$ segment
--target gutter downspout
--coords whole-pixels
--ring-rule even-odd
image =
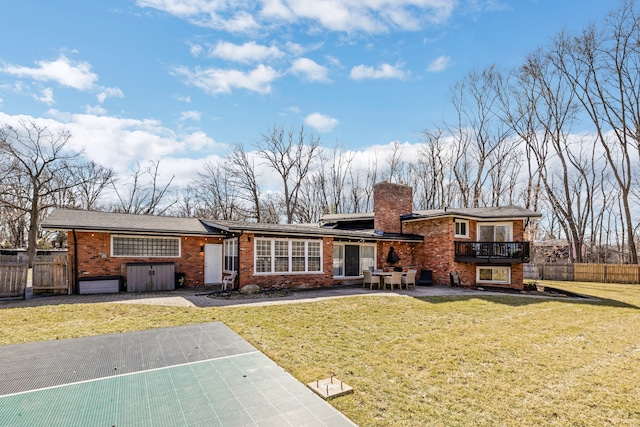
[[[76,231],[75,229],[72,229],[73,243],[74,252],[73,263],[72,275],[73,281],[73,286],[72,293],[77,294],[79,289],[78,278],[78,249]]]
[[[240,246],[241,242],[241,238],[244,233],[244,230],[241,230],[240,234],[238,236],[238,263],[237,268],[238,272],[237,276],[238,282],[238,290],[240,290],[241,286],[241,276],[240,272],[241,258],[241,250]]]

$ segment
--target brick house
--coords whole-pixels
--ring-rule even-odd
[[[327,287],[361,280],[363,268],[432,270],[434,284],[448,284],[454,272],[463,286],[494,285],[523,288],[523,263],[529,259],[529,243],[524,241],[524,231],[530,220],[541,216],[537,213],[517,207],[511,207],[414,211],[412,205],[412,188],[406,185],[382,182],[374,185],[374,213],[324,215],[319,224],[290,225],[151,216],[72,210],[56,210],[42,223],[45,229],[67,232],[69,253],[76,293],[84,281],[103,278],[122,278],[128,290],[158,290],[156,284],[134,285],[135,280],[160,282],[160,275],[172,283],[157,286],[173,287],[178,277],[186,287],[221,283],[223,273],[237,271],[237,285],[256,284],[262,287]]]

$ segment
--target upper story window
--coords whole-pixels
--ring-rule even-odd
[[[456,219],[455,222],[455,237],[458,238],[468,238],[469,236],[469,221],[467,220]]]
[[[259,238],[255,238],[255,273],[289,273],[322,272],[322,242],[317,240],[281,239]]]
[[[111,253],[113,257],[170,257],[175,258],[180,257],[181,242],[179,237],[143,236],[133,236],[111,235]]]
[[[508,242],[512,241],[512,223],[479,223],[478,226],[478,240],[484,242]]]

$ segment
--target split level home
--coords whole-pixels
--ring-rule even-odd
[[[325,215],[318,224],[290,225],[154,216],[58,209],[53,211],[43,223],[43,228],[67,233],[70,262],[75,293],[163,290],[181,286],[191,287],[220,284],[226,275],[233,273],[234,288],[255,284],[264,288],[283,287],[290,288],[327,287],[360,281],[364,270],[418,270],[423,279],[427,276],[436,284],[454,284],[464,286],[495,286],[523,288],[523,263],[529,262],[530,244],[523,238],[530,222],[540,217],[538,213],[518,207],[413,210],[413,196],[411,186],[382,181],[374,186],[374,210],[370,213]]]

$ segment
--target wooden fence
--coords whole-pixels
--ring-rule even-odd
[[[34,259],[31,277],[32,290],[34,294],[46,293],[50,292],[65,293],[69,293],[69,272],[68,257],[65,255],[38,255]],[[28,263],[26,255],[0,255],[0,297],[19,297],[24,298],[28,282]]]
[[[0,259],[0,298],[24,298],[28,277],[28,262],[17,262],[17,260],[13,262],[4,261],[3,263]]]
[[[525,270],[525,278],[532,279],[567,281],[636,284],[640,283],[640,265],[630,264],[573,264],[551,263],[543,263],[539,264],[530,264]]]
[[[34,259],[32,273],[32,288],[34,294],[47,293],[47,292],[68,293],[69,289],[69,274],[68,257],[65,255],[46,255],[44,256],[38,256]]]

